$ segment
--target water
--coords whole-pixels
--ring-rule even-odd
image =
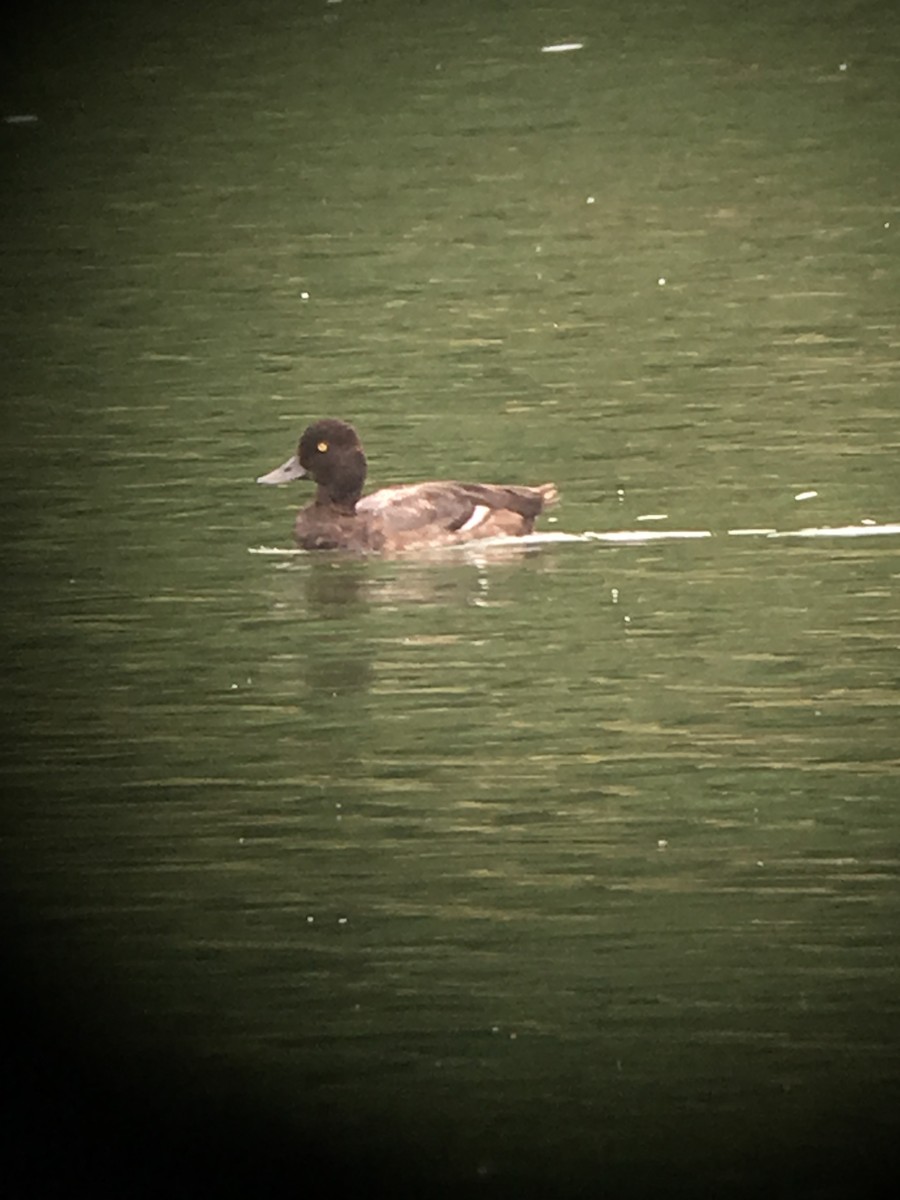
[[[65,23],[48,27],[31,49],[46,69],[23,74],[3,128],[7,437],[4,442],[5,886],[15,947],[50,1003],[65,1052],[156,1068],[146,1089],[172,1103],[168,1136],[233,1098],[236,1146],[252,1147],[264,1112],[288,1145],[315,1140],[326,1167],[355,1158],[481,1189],[657,1190],[663,1179],[743,1193],[864,1188],[891,1144],[898,1096],[897,818],[898,614],[896,147],[897,17],[833,4],[829,21],[806,22],[802,5],[765,6],[724,20],[712,6],[451,8],[275,4],[231,7],[221,23],[179,12],[98,23],[93,42]],[[373,484],[441,476],[560,485],[549,535],[629,533],[624,541],[539,536],[528,545],[392,561],[289,555],[292,514],[305,492],[256,488],[253,478],[289,453],[304,422],[327,413],[355,420],[367,445]],[[542,45],[573,41],[582,50],[542,55]]]

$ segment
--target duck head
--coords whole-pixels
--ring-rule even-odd
[[[280,466],[256,480],[263,484],[279,484],[309,477],[318,485],[316,500],[352,512],[364,486],[368,466],[360,441],[354,428],[346,422],[329,418],[315,422],[306,428],[301,436],[297,453]]]

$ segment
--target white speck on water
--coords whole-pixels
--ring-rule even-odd
[[[839,65],[839,71],[844,72],[848,70],[848,62],[844,62]]]
[[[595,197],[593,196],[588,196],[586,200],[587,205],[591,205],[595,203]]]
[[[349,922],[347,917],[341,917],[339,918],[338,919],[338,924],[341,925],[345,925]]]
[[[644,514],[636,517],[636,521],[660,521],[668,519],[668,514]]]
[[[669,844],[666,839],[658,839],[657,844],[657,849],[662,850],[667,849]]]
[[[798,501],[802,501],[813,498],[818,497],[818,492],[814,490],[810,490],[799,493],[794,496],[794,499]]]
[[[862,525],[873,526],[877,524],[876,520],[869,518],[864,518],[860,521]]]
[[[619,589],[615,587],[611,589],[611,595],[613,604],[618,603],[619,597]]]
[[[667,282],[666,277],[659,277],[657,281],[659,286],[665,286]]]
[[[39,120],[36,114],[13,114],[8,116],[4,117],[4,123],[11,125],[33,124]]]
[[[301,300],[307,301],[310,297],[310,293],[307,291],[301,291],[300,296]]]
[[[573,43],[565,43],[545,45],[541,48],[541,52],[548,53],[558,53],[574,51],[583,48],[583,43]]]

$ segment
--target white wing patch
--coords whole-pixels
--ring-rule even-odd
[[[468,519],[456,532],[461,533],[467,532],[474,529],[485,521],[491,510],[487,505],[476,505],[471,515]]]

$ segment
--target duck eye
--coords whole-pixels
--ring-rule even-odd
[[[320,441],[317,445],[317,451],[323,453],[327,452],[328,448],[328,443],[325,441]]]

